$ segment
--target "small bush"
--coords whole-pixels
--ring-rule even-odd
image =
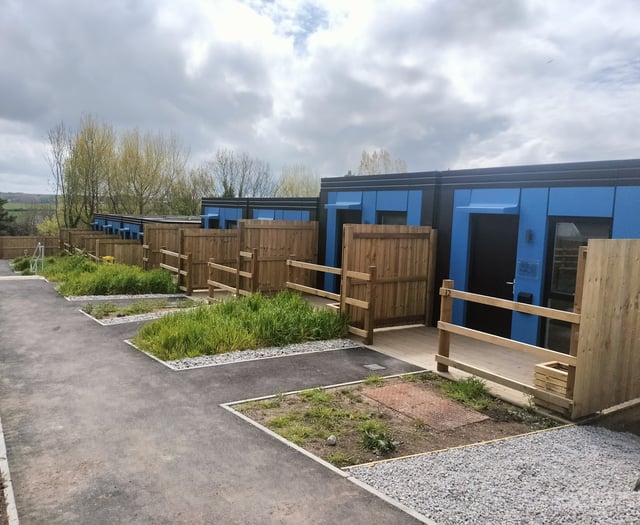
[[[30,269],[30,259],[25,257],[18,257],[12,261],[11,265],[14,272],[22,272]]]
[[[359,425],[359,429],[362,434],[360,441],[361,446],[365,449],[373,452],[377,455],[382,455],[396,450],[398,444],[394,439],[390,431],[386,425],[380,422],[372,420],[368,420]]]
[[[447,382],[442,384],[442,389],[445,394],[452,399],[459,401],[466,406],[475,410],[482,410],[491,406],[492,400],[488,393],[485,382],[475,377],[470,377],[453,382]]]

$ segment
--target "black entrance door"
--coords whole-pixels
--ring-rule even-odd
[[[362,220],[362,214],[361,210],[341,209],[343,210],[338,210],[337,217],[336,261],[336,267],[341,267],[342,261],[343,237],[343,226],[346,224],[360,224]]]
[[[468,291],[479,294],[513,300],[513,284],[515,274],[519,215],[472,214],[470,226],[470,250]],[[466,326],[475,329],[510,338],[512,311],[468,302],[466,314]]]

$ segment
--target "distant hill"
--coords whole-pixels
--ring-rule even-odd
[[[0,192],[0,199],[3,199],[11,203],[40,204],[53,204],[55,201],[55,195],[49,194],[32,194],[16,192]]]

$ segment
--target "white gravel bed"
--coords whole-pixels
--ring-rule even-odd
[[[66,301],[90,301],[103,300],[107,301],[111,300],[142,299],[158,299],[189,298],[183,294],[139,294],[137,295],[97,295],[75,296],[65,296]]]
[[[166,316],[170,313],[182,311],[187,311],[193,308],[165,308],[165,309],[158,311],[142,314],[128,315],[120,317],[98,319],[80,309],[80,312],[89,317],[98,323],[104,326],[116,325],[130,323],[153,320]]]
[[[182,370],[227,364],[252,360],[287,356],[297,354],[319,352],[336,350],[357,347],[361,346],[348,339],[333,339],[329,340],[319,341],[288,345],[283,347],[273,347],[249,350],[234,351],[228,353],[169,361],[164,362],[166,365],[175,370]]]
[[[572,426],[486,444],[471,446],[349,469],[352,476],[442,525],[451,524],[640,524],[640,492],[633,492],[634,486],[640,475],[640,438],[632,434],[613,432],[603,428]]]

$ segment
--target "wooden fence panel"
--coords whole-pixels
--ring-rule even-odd
[[[132,240],[112,239],[107,238],[103,239],[97,239],[95,245],[95,258],[100,259],[107,256],[114,257],[115,262],[123,264],[134,265],[141,265],[142,259],[142,247],[138,240]]]
[[[192,289],[206,289],[209,276],[208,260],[213,259],[216,263],[234,267],[237,261],[238,247],[238,230],[197,229],[184,229],[183,234],[181,254],[191,254],[188,272]],[[223,271],[215,277],[223,282],[230,281],[231,276]]]
[[[253,285],[258,290],[264,292],[274,292],[286,289],[287,275],[287,259],[313,263],[317,263],[318,227],[318,222],[298,221],[241,220],[239,224],[240,238],[240,250],[248,252],[257,249],[257,266],[259,270],[258,282]],[[296,281],[311,286],[315,284],[315,273],[308,270],[300,269]],[[245,289],[246,282],[240,286]],[[249,271],[248,267],[240,269]]]
[[[160,249],[163,247],[168,250],[181,253],[180,248],[180,231],[186,229],[199,229],[199,225],[179,224],[173,225],[148,223],[144,225],[144,245],[149,247],[147,254],[148,260],[146,263],[146,269],[159,268],[161,260]]]
[[[433,300],[436,237],[437,232],[429,227],[378,225],[345,224],[343,236],[343,269],[348,272],[354,271],[367,273],[369,267],[376,267],[376,292],[374,316],[375,326],[417,323],[430,323]],[[367,287],[366,281],[353,280],[349,281],[349,296],[366,301]],[[364,312],[352,308],[348,315],[355,325],[364,324]]]
[[[0,259],[13,259],[18,257],[29,256],[33,255],[35,249],[39,241],[45,248],[45,255],[52,255],[56,253],[60,250],[60,242],[58,237],[32,236],[0,236]]]
[[[640,240],[589,240],[582,296],[581,321],[578,342],[574,389],[574,408],[572,417],[577,418],[626,401],[640,397]]]

